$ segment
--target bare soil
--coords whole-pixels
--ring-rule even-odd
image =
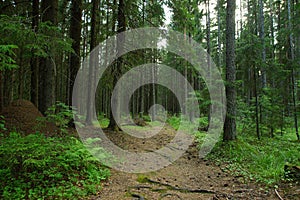
[[[251,200],[255,199],[260,200],[274,200],[282,198],[285,199],[300,199],[300,187],[292,184],[282,184],[277,190],[278,194],[276,194],[275,189],[267,189],[262,185],[251,182],[246,182],[243,177],[238,177],[230,175],[222,170],[223,166],[218,166],[208,160],[199,159],[198,154],[197,145],[193,143],[183,156],[174,163],[158,171],[144,174],[134,174],[121,172],[113,170],[111,178],[102,184],[103,188],[98,195],[89,199],[117,200],[148,199],[152,200],[169,199],[199,200],[203,199],[216,200],[240,199]],[[159,133],[150,139],[139,139],[123,133],[119,132],[106,131],[106,135],[116,144],[122,148],[132,151],[145,151],[154,150],[160,148],[174,137],[174,131],[170,126],[165,126]],[[151,131],[157,131],[155,127]]]

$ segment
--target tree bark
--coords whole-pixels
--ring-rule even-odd
[[[32,57],[30,62],[31,70],[31,101],[37,108],[38,106],[38,78],[39,60],[35,55],[34,57],[34,52],[32,52]],[[38,29],[39,19],[39,0],[33,0],[32,3],[32,30],[36,33]]]
[[[55,80],[55,75],[54,71],[56,67],[55,64],[55,59],[52,54],[51,49],[48,48],[50,47],[46,47],[46,52],[48,53],[48,57],[40,59],[39,71],[40,75],[39,84],[40,88],[39,89],[39,110],[44,114],[50,106],[54,104],[55,100],[55,86],[54,88]],[[58,0],[43,0],[41,4],[42,22],[49,22],[54,26],[58,25],[57,24],[57,16],[58,4]]]
[[[235,12],[236,4],[235,0],[227,0],[227,4],[226,27],[226,82],[226,87],[227,107],[227,111],[225,121],[224,130],[224,134],[223,141],[236,140],[236,93],[235,82],[236,78],[235,57]]]
[[[86,124],[90,125],[92,124],[93,116],[92,103],[92,98],[95,97],[94,94],[90,93],[93,91],[94,75],[95,70],[94,69],[95,67],[93,63],[93,59],[90,59],[89,72],[89,79],[87,99],[87,111]],[[97,23],[98,19],[97,15],[99,8],[100,1],[98,0],[93,0],[92,12],[91,27],[91,36],[90,49],[90,53],[96,47],[97,37]]]
[[[292,15],[291,4],[291,0],[287,0],[288,6],[288,26],[289,32],[290,30],[288,41],[289,39],[289,51],[288,56],[289,54],[289,59],[291,67],[291,71],[292,97],[293,104],[294,118],[294,125],[296,132],[297,139],[300,140],[300,137],[298,129],[298,121],[297,110],[296,93],[295,84],[296,86],[295,79],[295,70],[293,65],[294,65],[295,58],[294,47],[293,43],[294,43],[293,35],[292,22]]]
[[[72,0],[71,14],[70,33],[70,37],[73,41],[72,46],[73,51],[74,49],[74,53],[71,53],[70,57],[69,68],[69,84],[68,93],[68,105],[72,105],[72,92],[77,73],[80,67],[81,60],[80,59],[80,45],[81,39],[82,19],[82,0]]]
[[[117,19],[118,21],[117,32],[118,34],[123,32],[126,31],[126,26],[125,9],[125,5],[124,0],[119,0],[118,5],[118,15]],[[113,130],[120,130],[116,122],[118,120],[114,118],[116,118],[120,117],[119,109],[119,99],[117,94],[114,99],[112,97],[111,102],[111,106],[116,106],[116,116],[113,116],[111,110],[110,118],[110,122],[108,128],[112,129]],[[116,86],[116,84],[121,74],[122,70],[123,62],[123,58],[120,56],[117,60],[116,64],[113,68],[113,86]],[[117,38],[117,54],[120,54],[124,49],[125,36],[124,35]]]
[[[211,30],[210,25],[211,25],[210,8],[210,1],[208,0],[206,0],[206,33],[207,51],[207,60],[208,80],[210,85],[211,83],[211,49]],[[210,103],[208,113],[208,121],[210,125],[211,116],[211,114],[210,111],[212,110],[212,106]]]
[[[4,72],[0,71],[0,111],[1,113],[4,106],[4,96],[2,95],[4,95],[3,91],[4,93],[3,88],[3,77],[2,73]]]

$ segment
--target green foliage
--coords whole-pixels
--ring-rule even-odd
[[[24,56],[24,58],[31,57],[34,55],[40,57],[53,57],[58,54],[64,52],[72,52],[71,44],[71,40],[63,35],[58,27],[56,27],[46,22],[41,22],[39,25],[38,32],[36,33],[27,25],[30,24],[29,19],[19,16],[14,16],[0,15],[0,35],[2,36],[0,39],[0,70],[3,70],[3,68],[16,68],[15,62],[12,56]],[[11,50],[19,48],[17,53]]]
[[[68,106],[61,102],[57,102],[57,103],[49,108],[48,109],[45,114],[46,114],[46,119],[47,121],[55,123],[57,127],[58,126],[61,129],[62,133],[66,133],[67,131],[68,123],[72,120],[73,116],[72,110]]]
[[[7,130],[5,127],[5,120],[4,116],[0,115],[0,130]]]
[[[46,117],[42,117],[37,119],[40,123],[39,122],[39,126],[44,126],[45,124],[45,122],[49,122],[53,123],[58,127],[60,128],[61,133],[66,134],[67,134],[67,132],[68,124],[72,121],[73,117],[73,115],[76,115],[76,117],[80,118],[82,117],[76,114],[78,113],[74,110],[76,109],[74,107],[72,112],[72,110],[69,106],[61,102],[57,101],[56,104],[55,104],[48,108],[46,112],[45,111]],[[79,126],[83,124],[78,124]],[[80,122],[75,122],[78,123]]]
[[[61,32],[61,30],[57,27],[48,22],[43,22],[39,24],[39,32],[37,40],[38,38],[38,43],[36,46],[32,46],[35,50],[35,54],[36,56],[45,57],[53,57],[54,55],[58,55],[61,53],[69,53],[73,52],[71,39],[70,38],[66,38]]]
[[[200,128],[204,128],[208,126],[209,125],[208,118],[209,117],[202,117],[200,118],[199,119],[199,126]]]
[[[258,110],[261,110],[262,114],[259,113],[259,121],[260,131],[262,136],[273,136],[274,132],[278,129],[282,129],[286,127],[292,126],[292,124],[287,122],[289,119],[287,117],[283,118],[283,105],[279,103],[280,99],[277,90],[272,88],[264,88],[264,93],[259,97],[259,101]],[[238,99],[237,105],[238,107],[237,112],[237,116],[238,124],[241,134],[255,134],[256,129],[255,102],[255,98],[252,98],[250,104],[246,103],[241,99]]]
[[[237,127],[238,125],[241,133],[241,134],[254,133],[255,133],[255,108],[253,104],[253,107],[251,103],[251,106],[250,106],[241,99],[238,99],[237,104],[237,119],[239,123],[237,123]]]
[[[217,162],[227,163],[224,169],[236,175],[241,175],[249,180],[255,180],[270,186],[285,178],[284,175],[284,166],[286,162],[299,166],[300,165],[300,161],[299,157],[300,147],[294,138],[294,142],[290,140],[294,137],[295,137],[293,133],[289,133],[284,136],[286,137],[276,136],[272,139],[268,138],[263,138],[258,141],[254,136],[246,135],[241,136],[238,141],[226,143],[220,143],[216,146],[211,154],[207,157]]]
[[[13,50],[19,48],[15,45],[0,45],[0,71],[1,71],[5,69],[12,69],[17,67],[16,62],[13,57],[16,56],[16,55]]]
[[[109,119],[104,116],[104,114],[100,114],[99,116],[98,114],[98,121],[100,125],[101,128],[107,128],[109,124]]]
[[[167,123],[172,126],[175,130],[178,130],[179,126],[180,126],[181,120],[180,118],[174,115],[175,116],[170,117],[167,119]]]
[[[151,123],[151,119],[150,115],[142,115],[142,119],[146,122]]]
[[[73,198],[77,199],[84,196],[96,193],[100,188],[100,182],[108,177],[110,173],[92,156],[81,142],[74,138],[70,137],[60,138],[56,137],[52,138],[47,138],[40,134],[30,135],[23,137],[16,133],[11,133],[9,137],[5,138],[0,141],[0,199],[69,199]]]

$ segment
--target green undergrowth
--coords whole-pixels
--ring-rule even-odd
[[[245,178],[245,180],[252,180],[272,187],[282,180],[289,181],[293,181],[286,178],[284,169],[284,165],[288,164],[294,166],[300,166],[300,144],[297,139],[294,129],[286,129],[281,135],[279,130],[272,139],[266,132],[259,141],[255,136],[255,131],[248,130],[246,133],[241,131],[242,130],[238,125],[238,140],[225,143],[220,140],[215,146],[211,153],[206,158],[215,162],[223,166],[224,170],[237,176],[241,176]],[[188,130],[192,128],[191,124],[184,121],[182,123],[179,117],[174,116],[169,118],[168,117],[168,122],[173,128],[177,130],[180,124],[183,130]],[[207,134],[203,131],[193,131],[193,134],[200,148]],[[199,129],[207,126],[208,122],[207,117],[198,118],[199,124]]]
[[[0,145],[0,199],[78,199],[89,195],[94,194],[100,190],[100,182],[108,178],[111,172],[99,163],[88,151],[85,147],[78,139],[71,137],[46,137],[41,134],[33,134],[23,137],[16,133],[12,133],[7,137],[1,136]]]
[[[102,114],[103,115],[99,115],[98,118],[98,123],[96,124],[99,124],[101,128],[107,128],[109,124],[109,119],[107,118]]]
[[[176,130],[177,130],[180,128],[182,130],[188,130],[195,129],[195,130],[199,128],[199,129],[204,128],[208,126],[208,118],[206,117],[196,118],[191,122],[190,120],[183,117],[182,118],[177,116],[172,116],[167,119],[167,123]]]
[[[126,125],[126,128],[134,130],[141,131],[151,130],[153,126],[154,127],[161,126],[165,123],[158,121],[151,121],[150,117],[146,115],[141,117],[144,119],[147,125],[146,126],[142,126]],[[94,126],[103,128],[107,128],[109,124],[109,119],[107,118],[102,114],[98,115],[98,121],[96,121],[94,122]]]
[[[184,131],[195,136],[195,140],[200,144],[202,144],[206,136],[206,132],[204,131],[200,131],[197,129],[201,129],[204,128],[208,126],[208,119],[207,117],[203,117],[196,119],[195,118],[192,124],[189,120],[182,120],[178,117],[177,116],[173,116],[167,119],[167,123],[176,130],[180,129],[179,128]]]
[[[169,117],[167,120],[167,123],[176,130],[178,130],[179,127],[181,123],[181,119],[180,118],[176,116],[171,116],[173,117]]]
[[[273,138],[263,137],[259,140],[255,137],[248,135],[239,135],[238,140],[226,143],[219,142],[208,156],[208,159],[214,160],[215,162],[219,163],[223,166],[221,163],[225,164],[224,170],[228,171],[234,175],[245,177],[248,180],[256,181],[267,185],[268,186],[273,186],[280,181],[287,180],[285,177],[284,165],[288,163],[292,165],[300,166],[300,144],[295,139],[291,131],[283,136],[277,135]]]

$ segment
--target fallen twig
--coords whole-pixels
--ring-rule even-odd
[[[237,189],[239,190],[235,190],[232,192],[237,193],[250,192],[254,190],[252,189]]]
[[[276,189],[275,188],[275,192],[279,199],[282,200],[284,199],[280,196],[280,195]]]

